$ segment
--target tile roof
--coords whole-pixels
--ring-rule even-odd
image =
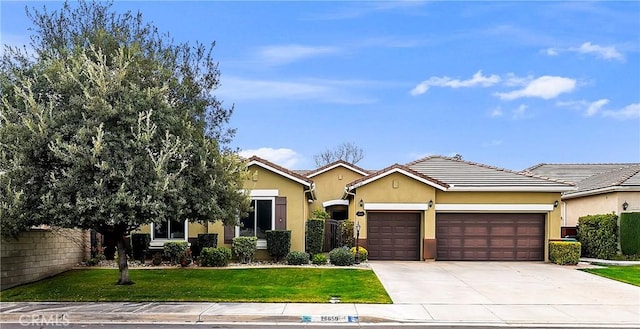
[[[576,190],[565,194],[566,198],[576,197],[587,194],[595,194],[607,192],[611,192],[613,190],[627,190],[632,189],[640,191],[640,164],[638,165],[633,165],[609,171],[599,173],[591,176],[578,182]]]
[[[541,176],[577,183],[589,177],[600,173],[620,169],[634,165],[638,165],[638,163],[608,163],[580,164],[576,163],[558,164],[553,164],[541,163],[521,171],[524,173],[530,173]]]
[[[310,186],[313,184],[313,180],[309,179],[309,178],[294,171],[287,169],[269,161],[264,159],[257,156],[253,156],[245,160],[249,166],[253,162],[258,164],[262,167],[276,173],[308,186]]]
[[[476,190],[480,191],[484,190],[503,191],[527,190],[534,191],[565,191],[574,189],[573,183],[539,176],[531,173],[521,173],[505,169],[448,157],[440,156],[431,156],[408,163],[406,166],[420,173],[451,185],[451,190]]]
[[[355,165],[350,163],[343,160],[338,160],[333,162],[313,170],[307,171],[304,175],[308,177],[312,177],[319,174],[332,169],[338,166],[342,166],[347,168],[353,171],[366,175],[370,173],[370,172]]]
[[[364,185],[395,172],[400,172],[406,175],[422,180],[426,183],[433,186],[443,190],[449,188],[448,184],[423,174],[412,169],[407,166],[402,165],[398,164],[393,165],[388,167],[360,178],[346,185],[347,189],[352,189]]]

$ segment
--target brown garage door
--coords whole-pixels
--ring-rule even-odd
[[[544,260],[544,250],[545,214],[492,214],[444,213],[436,215],[436,230],[437,260],[482,260],[505,261],[519,260],[524,261],[533,261]]]
[[[367,212],[367,243],[369,254],[369,259],[374,260],[420,260],[420,214],[416,213],[403,213]]]

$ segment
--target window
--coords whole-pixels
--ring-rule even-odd
[[[241,225],[239,229],[239,236],[255,236],[259,239],[266,239],[266,231],[273,229],[274,208],[273,204],[274,200],[273,198],[266,198],[264,199],[255,199],[251,201],[252,210],[247,217],[241,219],[240,221]]]
[[[180,221],[170,220],[160,224],[153,224],[153,239],[179,239],[184,240],[186,235],[185,228],[185,221]]]

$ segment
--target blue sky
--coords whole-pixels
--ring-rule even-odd
[[[462,154],[463,159],[518,171],[538,163],[585,163],[640,162],[640,2],[583,2],[489,2],[416,1],[412,2],[291,2],[224,2],[120,1],[113,5],[117,11],[139,11],[161,31],[170,33],[177,42],[216,42],[215,55],[219,62],[222,83],[216,94],[227,105],[236,105],[230,125],[238,129],[232,145],[241,149],[244,155],[257,154],[290,169],[314,169],[313,155],[349,141],[364,149],[365,158],[357,165],[367,169],[380,169],[395,163],[406,163],[425,156]],[[1,2],[2,44],[27,44],[30,22],[24,13],[24,5],[42,7],[42,2]],[[48,9],[60,8],[61,2],[46,2]]]

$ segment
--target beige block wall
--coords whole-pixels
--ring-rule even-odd
[[[640,211],[640,192],[614,192],[610,193],[588,196],[564,200],[563,204],[565,217],[566,219],[562,226],[576,226],[580,217],[590,215],[606,214],[614,212],[618,215],[624,211],[622,205],[625,201],[629,204],[627,212]]]
[[[36,230],[20,233],[17,240],[12,238],[1,238],[0,243],[0,289],[4,289],[46,278],[73,268],[74,266],[90,257],[90,237],[88,231],[69,229],[54,230]]]

